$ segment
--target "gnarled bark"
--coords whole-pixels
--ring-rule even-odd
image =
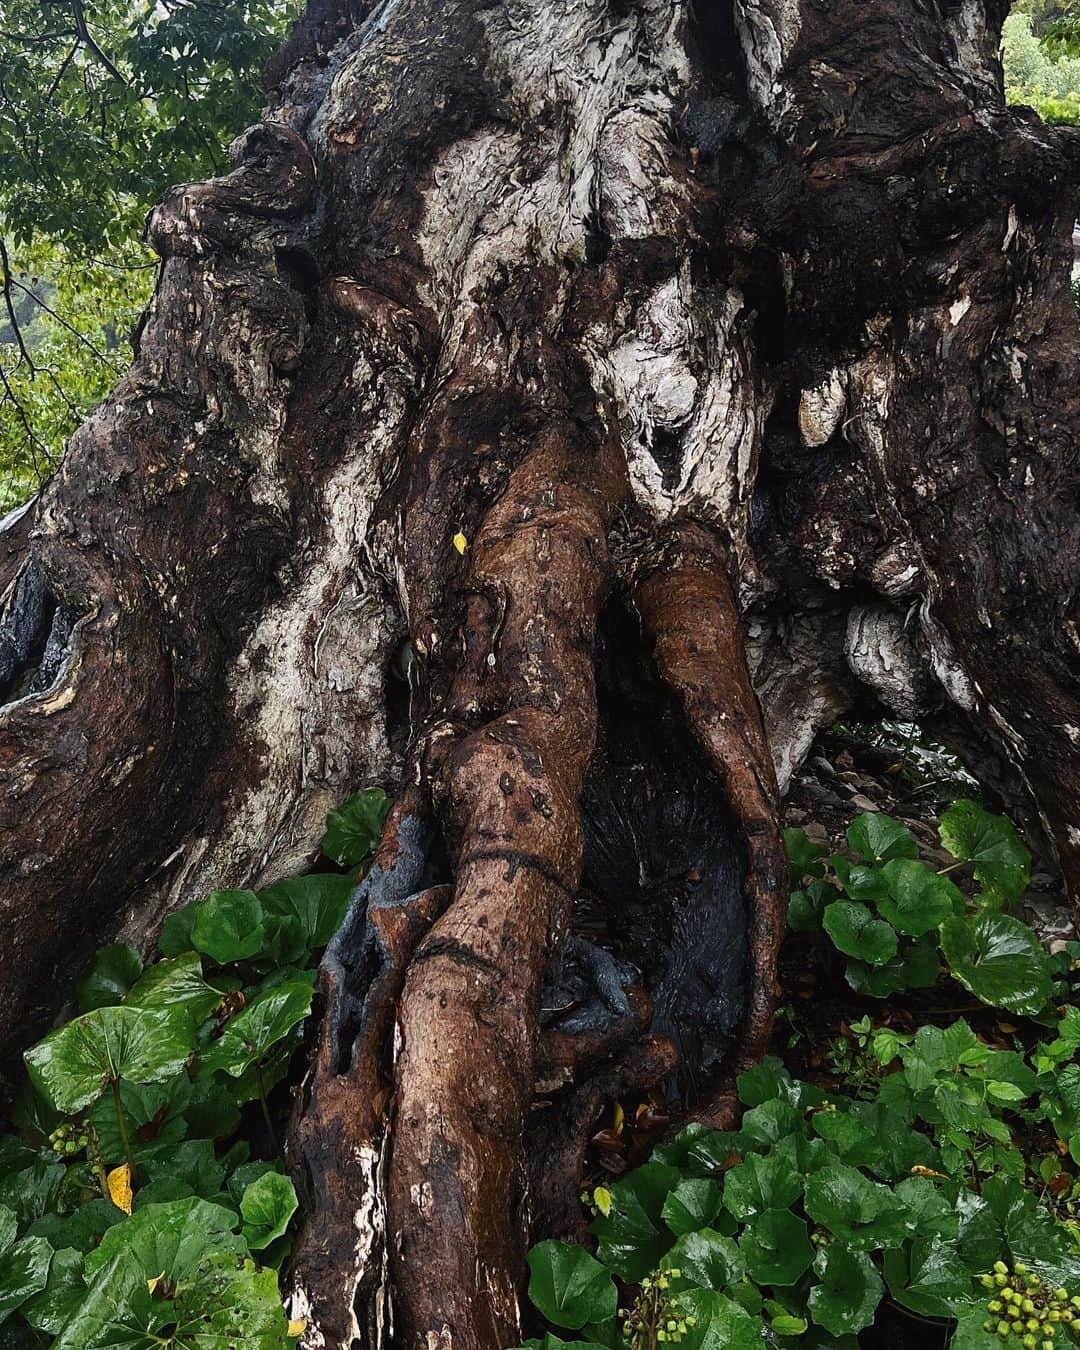
[[[308,1345],[505,1346],[517,1340],[522,1254],[532,1220],[568,1231],[585,1136],[607,1096],[659,1086],[715,1118],[732,1068],[761,1052],[768,1029],[785,886],[776,801],[820,729],[855,701],[950,722],[1029,791],[1075,895],[1080,880],[1076,325],[1067,284],[1078,140],[1004,104],[996,55],[999,0],[841,5],[738,0],[729,8],[663,0],[386,0],[378,5],[315,0],[270,70],[267,120],[236,141],[229,177],[172,190],[149,224],[163,266],[132,371],[83,429],[35,507],[0,524],[0,766],[0,990],[9,1034],[63,957],[110,922],[143,936],[171,906],[215,886],[258,884],[305,865],[325,806],[365,781],[399,786],[377,857],[323,963],[320,1040],[289,1143],[308,1214],[289,1284]]]

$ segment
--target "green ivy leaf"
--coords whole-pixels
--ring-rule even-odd
[[[253,1181],[244,1191],[240,1206],[243,1223],[243,1234],[251,1251],[261,1250],[283,1235],[298,1206],[297,1196],[292,1181],[277,1171],[268,1171]]]
[[[149,1303],[145,1277],[138,1262],[126,1251],[120,1251],[109,1264],[99,1269],[97,1277],[89,1287],[85,1297],[73,1311],[58,1332],[51,1350],[96,1350],[117,1344],[117,1338],[112,1335],[113,1329],[127,1324],[137,1302]],[[137,1341],[119,1341],[121,1345],[139,1345]]]
[[[658,1162],[650,1162],[633,1170],[611,1186],[612,1206],[609,1215],[596,1217],[588,1230],[598,1238],[598,1255],[601,1261],[625,1281],[636,1283],[658,1265],[661,1259],[673,1244],[672,1235],[662,1216],[667,1197],[682,1179],[677,1169]]]
[[[886,814],[877,812],[866,812],[857,817],[847,831],[847,840],[852,849],[867,862],[883,862],[899,858],[915,859],[918,854],[918,847],[914,835],[902,823]]]
[[[1051,997],[1052,987],[1049,959],[1034,935],[1021,921],[1010,916],[991,912],[983,912],[973,918],[952,917],[945,921],[941,930],[942,948],[953,976],[981,1000],[991,1006],[1005,1008],[1020,1014],[1033,1015],[1041,1011]]]
[[[119,1256],[123,1255],[135,1261],[144,1279],[151,1280],[163,1273],[172,1284],[192,1276],[205,1254],[211,1251],[246,1254],[247,1248],[244,1239],[234,1231],[237,1226],[237,1216],[230,1210],[195,1196],[166,1203],[148,1205],[135,1211],[127,1220],[108,1229],[98,1248],[86,1255],[85,1272],[87,1283],[92,1285],[103,1271]]]
[[[679,1183],[665,1199],[661,1216],[673,1233],[680,1236],[709,1226],[720,1212],[723,1202],[720,1186],[713,1180],[690,1178]]]
[[[897,1200],[889,1188],[872,1181],[857,1170],[838,1161],[833,1161],[807,1178],[805,1185],[805,1208],[810,1217],[831,1231],[842,1244],[857,1250],[867,1250],[898,1245],[909,1234],[903,1204]]]
[[[821,1282],[810,1290],[808,1305],[813,1321],[835,1336],[856,1334],[872,1324],[877,1306],[884,1292],[884,1286],[870,1259],[862,1251],[850,1251],[838,1243],[822,1249],[814,1259],[814,1269]]]
[[[700,1231],[683,1234],[663,1259],[660,1267],[665,1270],[679,1269],[680,1275],[672,1278],[672,1289],[679,1290],[692,1286],[707,1289],[722,1290],[741,1281],[745,1275],[745,1261],[732,1239],[704,1226]]]
[[[191,1086],[186,1076],[182,1074],[162,1084],[138,1084],[122,1081],[120,1085],[121,1102],[132,1147],[137,1160],[149,1149],[164,1148],[171,1150],[181,1143],[188,1131],[184,1111],[191,1097]],[[89,1111],[89,1119],[95,1130],[100,1154],[107,1166],[117,1166],[125,1160],[125,1153],[111,1095],[97,1101]]]
[[[138,1083],[158,1083],[182,1072],[193,1044],[191,1019],[182,1007],[163,1011],[122,1006],[101,1008],[77,1018],[52,1033],[23,1055],[31,1075],[56,1109],[71,1115],[91,1104],[110,1083],[122,1079]]]
[[[74,1248],[63,1248],[53,1254],[45,1287],[22,1305],[21,1313],[32,1328],[54,1336],[86,1296],[87,1289],[83,1273],[83,1254]]]
[[[891,1295],[898,1304],[922,1316],[947,1318],[959,1316],[975,1300],[970,1273],[960,1258],[955,1244],[936,1235],[918,1236],[898,1248],[887,1250],[884,1255],[884,1271]]]
[[[254,957],[260,950],[263,940],[262,922],[263,910],[257,895],[251,891],[213,891],[205,900],[194,906],[194,916],[190,932],[192,945],[217,963],[223,965]]]
[[[1018,898],[1028,888],[1031,856],[1011,822],[1004,816],[992,814],[971,799],[959,799],[940,817],[939,836],[944,847],[957,859],[975,864],[975,878],[998,900],[1005,902]]]
[[[895,859],[885,864],[881,871],[887,890],[879,901],[879,911],[900,933],[919,938],[937,928],[950,915],[964,912],[963,895],[949,879],[934,872],[921,861],[906,859]]]
[[[795,1284],[812,1262],[814,1252],[808,1237],[806,1223],[788,1210],[767,1210],[755,1218],[742,1234],[739,1245],[751,1278],[758,1283],[783,1287]]]
[[[687,1311],[696,1321],[679,1344],[681,1350],[761,1350],[761,1329],[758,1317],[749,1313],[732,1299],[714,1290],[690,1289],[680,1298]]]
[[[53,1248],[43,1236],[28,1236],[16,1242],[17,1222],[15,1213],[7,1207],[0,1206],[0,1324],[4,1321],[29,1298],[43,1290],[46,1286]]]
[[[803,889],[791,891],[788,909],[788,924],[793,932],[815,932],[821,930],[824,911],[826,906],[837,897],[836,887],[824,881],[812,881]]]
[[[188,904],[168,915],[164,921],[158,939],[158,949],[165,957],[173,957],[194,949],[192,938],[192,930],[196,916],[197,908],[196,904]]]
[[[89,1012],[99,1007],[118,1004],[141,973],[143,966],[142,959],[134,949],[124,944],[112,944],[99,949],[86,973],[75,986],[76,1001],[80,1012]]]
[[[266,913],[294,916],[299,920],[308,948],[325,947],[341,925],[356,883],[352,877],[332,874],[313,874],[283,880],[257,893]]]
[[[560,1327],[577,1330],[589,1323],[602,1322],[615,1315],[617,1307],[617,1289],[609,1271],[580,1246],[551,1240],[539,1243],[528,1253],[527,1260],[531,1273],[528,1289],[529,1297],[547,1320]]]
[[[294,980],[270,989],[261,995],[242,1012],[227,1023],[221,1036],[198,1059],[198,1072],[203,1075],[220,1070],[235,1078],[258,1065],[272,1048],[285,1038],[309,1013],[313,993],[311,983],[305,980]]]
[[[857,902],[842,900],[831,903],[824,912],[823,926],[835,945],[842,953],[874,965],[883,965],[896,955],[898,943],[896,932],[889,923],[874,917],[867,907]]]
[[[391,801],[382,790],[376,788],[359,792],[348,798],[341,807],[328,813],[326,820],[326,831],[321,842],[321,848],[324,855],[341,866],[351,870],[364,862],[376,845]]]
[[[201,958],[195,951],[186,951],[175,957],[161,960],[151,965],[129,991],[124,1001],[126,1006],[157,1008],[185,1007],[195,1026],[199,1026],[222,1002],[223,994],[203,980]]]
[[[802,1178],[790,1169],[782,1158],[773,1153],[766,1156],[750,1153],[741,1164],[732,1168],[724,1175],[723,1204],[738,1220],[746,1221],[772,1209],[784,1210],[791,1206],[802,1192]]]
[[[808,877],[819,878],[824,875],[824,867],[820,861],[826,853],[826,849],[810,840],[802,828],[787,828],[783,832],[789,863],[790,874],[793,879],[802,879]]]

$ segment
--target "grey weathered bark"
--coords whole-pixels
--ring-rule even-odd
[[[942,710],[1026,784],[1075,894],[1080,883],[1076,320],[1067,286],[1079,137],[1004,105],[997,51],[1001,0],[735,0],[731,6],[675,0],[315,0],[270,70],[266,120],[236,142],[229,177],[172,191],[149,222],[162,268],[133,369],[78,435],[38,503],[1,526],[0,979],[5,1033],[36,1003],[55,1002],[52,972],[112,924],[144,936],[170,907],[214,887],[258,884],[306,864],[326,806],[366,781],[402,787],[375,868],[323,969],[327,1016],[292,1149],[311,1215],[292,1281],[313,1344],[398,1344],[512,1345],[528,1211],[558,1214],[580,1125],[605,1084],[640,1084],[718,1058],[742,1016],[741,1054],[761,1048],[784,888],[775,802],[819,730],[859,696],[910,716]],[[550,1195],[528,1196],[521,1154],[537,1093],[554,1168]],[[607,926],[619,960],[583,942],[559,947],[568,929]],[[545,981],[585,1011],[561,1023],[540,1010]]]

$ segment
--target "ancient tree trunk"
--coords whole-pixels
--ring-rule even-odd
[[[947,720],[1030,796],[1075,895],[1080,887],[1080,709],[1078,705],[1077,328],[1067,278],[1080,142],[1003,103],[997,49],[1001,1],[643,0],[315,0],[270,71],[267,119],[235,142],[229,177],[172,190],[148,224],[163,265],[132,370],[83,429],[41,499],[0,523],[0,992],[4,1032],[49,1004],[79,945],[113,927],[143,938],[170,907],[215,887],[259,884],[307,864],[325,807],[366,781],[397,786],[379,854],[323,964],[320,1042],[289,1148],[309,1214],[289,1286],[309,1344],[498,1347],[516,1343],[522,1254],[530,1221],[569,1230],[584,1138],[604,1098],[661,1083],[714,1111],[732,1065],[759,1054],[769,1027],[785,885],[776,802],[819,729],[855,703]]]

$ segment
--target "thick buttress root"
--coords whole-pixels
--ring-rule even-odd
[[[742,1068],[762,1058],[769,1036],[776,996],[775,969],[783,932],[787,890],[787,863],[779,825],[777,784],[760,711],[745,659],[741,621],[728,576],[725,552],[715,536],[696,524],[674,526],[660,547],[660,556],[637,584],[636,599],[646,633],[651,637],[659,673],[682,700],[687,720],[722,784],[744,836],[750,862],[744,885],[748,927],[748,988],[743,1030],[734,1065]]]
[[[673,1039],[650,1030],[654,1003],[625,964],[576,937],[564,948],[596,995],[574,1014],[540,1029],[545,973],[566,935],[582,872],[583,838],[579,799],[597,738],[596,635],[599,612],[615,580],[605,544],[623,488],[618,458],[606,444],[582,446],[580,427],[557,420],[546,427],[485,516],[473,543],[463,630],[464,651],[438,716],[430,717],[414,763],[419,789],[410,790],[389,817],[376,861],[323,965],[326,1016],[306,1108],[293,1135],[312,1214],[293,1268],[293,1313],[311,1318],[308,1346],[386,1343],[406,1346],[507,1347],[520,1339],[518,1299],[528,1230],[574,1233],[576,1197],[590,1129],[605,1102],[669,1081],[681,1058]],[[761,1054],[769,1028],[784,879],[771,765],[742,650],[742,636],[721,547],[706,530],[685,526],[670,530],[637,567],[633,597],[660,677],[672,688],[709,767],[722,784],[745,842],[749,941],[747,1014],[736,1058],[741,1065]],[[454,884],[442,886],[426,862],[436,819]]]

